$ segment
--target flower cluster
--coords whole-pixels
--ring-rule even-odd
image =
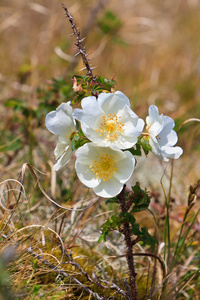
[[[90,96],[83,99],[81,103],[82,109],[72,109],[70,102],[62,103],[56,110],[49,113],[46,117],[46,127],[54,134],[58,136],[58,141],[54,153],[57,161],[53,168],[56,172],[68,162],[72,155],[72,142],[74,134],[76,130],[76,121],[80,122],[82,132],[89,142],[79,147],[76,153],[76,159],[75,168],[80,181],[94,190],[97,195],[102,197],[109,198],[115,196],[121,192],[124,184],[131,176],[134,170],[135,162],[135,158],[129,150],[138,142],[138,138],[143,134],[143,139],[147,140],[153,153],[162,160],[167,161],[171,158],[175,159],[179,158],[183,151],[180,147],[173,147],[177,141],[177,134],[173,129],[175,125],[173,119],[159,114],[157,106],[152,105],[149,109],[149,115],[146,119],[146,133],[142,133],[144,126],[144,121],[137,116],[131,109],[129,100],[122,92],[118,91],[114,93],[101,93],[98,97]]]
[[[151,147],[152,151],[156,156],[162,160],[167,161],[169,161],[169,158],[175,159],[179,158],[182,154],[183,152],[182,148],[178,147],[172,147],[177,143],[178,139],[176,132],[173,129],[175,125],[174,120],[168,116],[164,116],[163,114],[159,115],[158,109],[155,105],[151,105],[149,109],[149,116],[147,116],[146,120],[147,128],[146,128],[149,135],[149,143]]]

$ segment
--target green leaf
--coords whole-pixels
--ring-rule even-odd
[[[143,205],[142,207],[142,205],[139,207],[134,206],[132,210],[131,209],[131,213],[135,213],[143,211],[147,209],[148,207],[148,205]]]
[[[141,233],[139,228],[139,224],[138,223],[134,223],[133,225],[132,223],[132,227],[131,232],[137,236],[140,236],[140,232]]]
[[[111,11],[106,11],[104,15],[98,22],[98,24],[100,28],[105,34],[112,33],[116,32],[121,26],[121,22],[119,18]]]
[[[73,152],[76,148],[75,139],[73,139],[71,143],[71,148]]]
[[[132,187],[132,189],[135,194],[135,195],[139,195],[142,191],[140,187],[139,182],[136,182],[135,186]]]
[[[152,150],[150,144],[149,146],[149,142],[148,138],[143,137],[140,141],[141,143],[141,145],[146,156],[148,155],[149,151],[151,151]]]
[[[7,143],[3,145],[0,146],[0,152],[15,151],[21,149],[23,146],[22,140],[19,138],[14,137],[16,136],[11,135],[7,137]]]
[[[102,234],[101,234],[98,240],[98,244],[99,243],[103,242],[101,241],[106,242],[106,234],[104,233]]]
[[[141,232],[139,236],[141,237],[141,240],[144,246],[146,245],[150,245],[151,247],[152,252],[154,252],[155,248],[155,245],[159,243],[158,242],[157,239],[153,236],[149,234],[148,229],[146,227],[142,227],[144,228],[141,228]]]
[[[115,203],[119,203],[119,200],[115,197],[111,198],[110,198],[105,202],[106,206],[108,204]]]
[[[131,213],[127,213],[126,216],[127,221],[132,225],[134,225],[136,220],[132,214]]]
[[[18,109],[22,108],[27,107],[27,103],[26,102],[16,98],[9,98],[5,103],[5,107],[9,107],[20,108]]]
[[[72,141],[71,139],[71,148],[73,152],[74,150],[79,148],[89,141],[84,135],[82,131],[82,130],[77,131],[79,132],[74,132],[71,137]]]
[[[37,294],[41,287],[41,286],[36,284],[33,289],[32,293],[35,294]]]
[[[132,187],[133,195],[130,196],[132,200],[132,204],[133,202],[135,204],[131,211],[131,213],[139,212],[144,210],[147,209],[150,203],[150,201],[151,197],[149,196],[147,191],[140,188],[140,186],[138,182],[135,184],[136,185]]]
[[[128,149],[134,156],[142,156],[141,147],[141,146],[138,142],[136,145],[136,149],[132,148]]]

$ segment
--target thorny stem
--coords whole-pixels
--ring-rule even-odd
[[[124,221],[123,226],[124,226],[123,231],[127,248],[126,259],[127,257],[127,262],[129,270],[130,283],[131,295],[131,300],[137,300],[137,295],[136,276],[137,275],[135,272],[133,255],[132,246],[131,234],[129,222],[128,221]],[[123,213],[127,213],[128,212],[128,208],[126,204],[125,197],[125,184],[124,187],[120,194],[116,197],[118,198],[120,202],[121,210]]]
[[[69,19],[73,31],[73,35],[77,36],[76,37],[76,40],[75,45],[77,46],[78,50],[77,54],[76,55],[80,54],[82,58],[83,62],[87,71],[87,75],[91,76],[93,80],[94,78],[93,73],[88,61],[87,56],[85,49],[85,48],[82,44],[82,43],[85,38],[81,38],[80,33],[80,32],[76,26],[73,16],[68,12],[68,10],[64,4],[62,4],[63,9],[65,10],[65,14]]]

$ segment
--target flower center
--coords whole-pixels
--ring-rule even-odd
[[[97,160],[94,160],[92,164],[91,166],[90,164],[90,168],[95,174],[98,179],[102,179],[103,181],[107,181],[113,177],[113,173],[117,170],[117,165],[113,155],[105,154],[100,153],[100,155],[95,157],[97,157]]]
[[[116,113],[112,115],[110,113],[107,118],[107,116],[103,116],[103,121],[100,126],[100,128],[95,131],[100,131],[100,136],[104,136],[106,140],[113,142],[117,137],[121,135],[121,134],[124,130],[123,128],[124,124],[121,122],[119,122],[120,117],[117,116]]]

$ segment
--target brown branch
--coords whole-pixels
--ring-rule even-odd
[[[83,62],[85,66],[82,70],[86,69],[87,71],[87,75],[91,76],[93,80],[94,78],[92,70],[94,68],[91,68],[88,61],[86,52],[85,48],[82,44],[85,38],[81,38],[80,33],[80,32],[76,26],[73,16],[68,12],[68,10],[64,4],[62,4],[62,6],[65,11],[66,18],[67,16],[68,18],[70,23],[73,31],[73,35],[75,35],[77,42],[76,40],[75,44],[78,49],[78,51],[76,55],[81,55]]]
[[[152,257],[158,260],[161,266],[163,274],[163,278],[167,277],[166,276],[165,264],[164,263],[159,256],[156,255],[151,253],[140,253],[136,252],[132,254],[134,255],[132,256],[139,256]],[[110,255],[109,259],[114,259],[123,257],[127,256],[124,254],[123,255],[111,256]]]
[[[126,257],[129,270],[130,285],[131,293],[131,300],[137,300],[137,295],[136,276],[137,275],[135,272],[134,263],[132,246],[131,233],[129,222],[125,221],[124,220],[123,227],[123,233],[124,235],[127,248]],[[124,187],[120,194],[116,197],[118,198],[120,202],[121,210],[123,213],[127,213],[128,210],[127,209],[125,198],[125,184]]]
[[[132,246],[133,246],[138,243],[141,239],[140,235],[139,237],[138,235],[137,238],[135,238],[132,242]]]
[[[105,283],[110,287],[106,287],[107,288],[111,289],[112,290],[116,290],[116,293],[118,293],[122,295],[127,299],[130,300],[130,297],[126,294],[124,290],[123,290],[118,286],[114,283],[111,282],[111,283],[105,280],[100,279],[101,282]],[[105,288],[105,286],[103,286],[104,288]]]
[[[76,262],[74,261],[71,250],[69,254],[68,255],[67,251],[64,250],[65,257],[66,255],[70,261],[68,263],[75,266],[81,273],[90,283],[94,283],[94,282],[90,277],[88,273],[84,271],[82,267]],[[66,261],[65,263],[67,263]]]

